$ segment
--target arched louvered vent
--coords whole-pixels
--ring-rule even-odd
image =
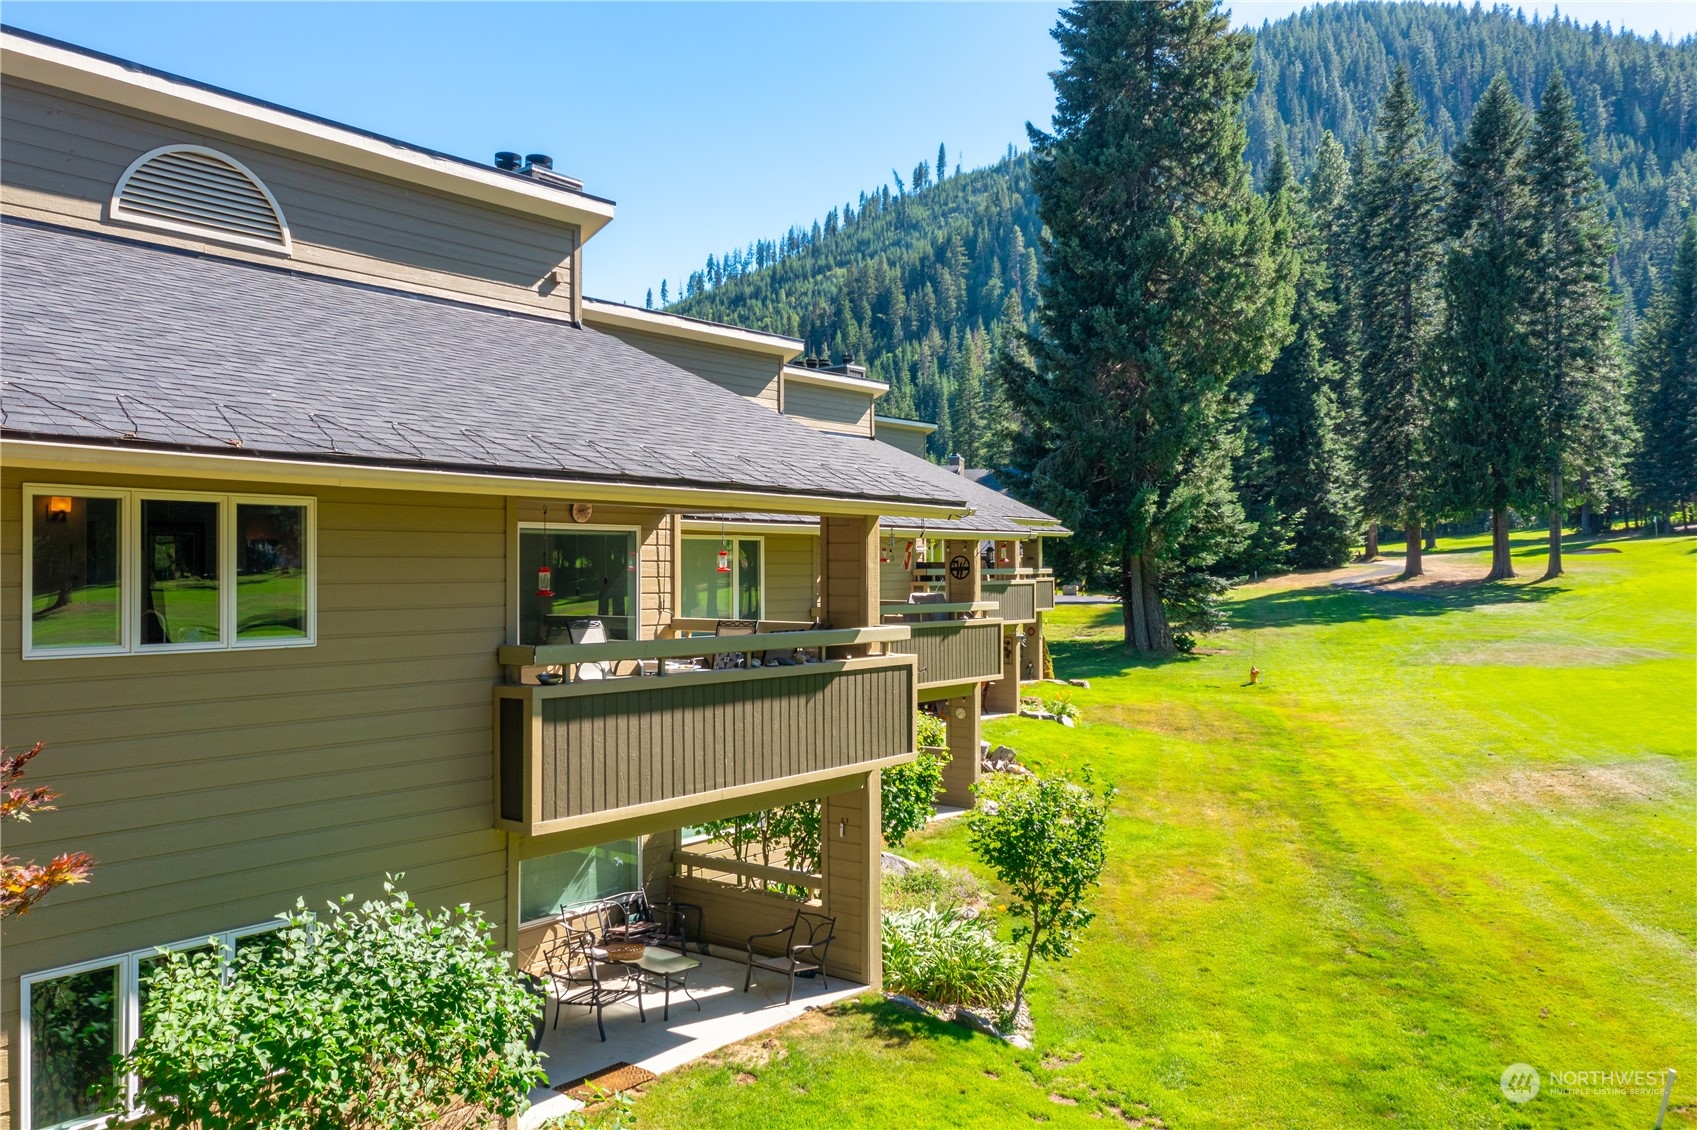
[[[290,248],[289,232],[280,208],[269,190],[242,163],[210,149],[193,146],[169,146],[147,153],[131,165],[119,182],[110,207],[113,218],[182,233],[207,237],[288,253]]]

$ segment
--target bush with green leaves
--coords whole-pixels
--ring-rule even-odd
[[[924,711],[917,711],[916,718],[917,745],[921,747],[946,748],[948,744],[946,723],[944,719],[934,714]]]
[[[903,869],[885,868],[881,882],[883,907],[887,912],[932,904],[949,907],[970,906],[987,902],[990,894],[986,884],[968,869],[930,861],[920,861]]]
[[[885,987],[935,1004],[1001,1008],[1007,1004],[1019,973],[1018,957],[1011,947],[997,939],[993,928],[987,922],[962,916],[955,908],[930,905],[885,913],[882,925],[882,946]]]
[[[922,748],[912,763],[883,770],[881,776],[881,828],[885,844],[892,847],[901,845],[910,833],[924,827],[935,811],[935,800],[942,786],[945,759]]]
[[[472,1108],[467,1127],[489,1125],[525,1109],[530,1088],[547,1080],[538,1057],[527,1045],[540,1006],[513,975],[508,955],[493,948],[488,921],[467,906],[433,912],[422,910],[389,882],[386,897],[356,906],[348,895],[315,920],[300,901],[270,946],[246,948],[229,957],[213,950],[170,954],[147,982],[141,1034],[121,1069],[140,1078],[134,1125],[185,1130],[367,1130],[426,1127],[447,1110]]]
[[[1053,961],[1072,954],[1075,937],[1095,916],[1084,903],[1098,883],[1106,862],[1105,825],[1113,788],[1096,793],[1088,772],[1080,780],[994,774],[973,787],[978,804],[967,816],[969,845],[1010,891],[1009,914],[1017,921],[1011,934],[1015,943],[1024,943],[1025,953],[1014,996],[1013,1012],[1019,1011],[1034,956]]]

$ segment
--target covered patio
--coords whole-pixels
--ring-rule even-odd
[[[800,1016],[804,1011],[857,995],[868,986],[834,977],[797,978],[793,1002],[785,1005],[786,982],[783,975],[757,970],[751,991],[742,991],[747,965],[716,945],[710,954],[695,954],[702,964],[686,976],[690,997],[674,989],[671,995],[669,1022],[663,1019],[664,999],[659,991],[644,992],[642,999],[648,1020],[640,1020],[635,1000],[622,1001],[605,1009],[606,1042],[600,1040],[593,1009],[566,1007],[554,1028],[556,1004],[550,999],[545,1020],[548,1026],[541,1047],[550,1084],[531,1093],[531,1108],[520,1120],[520,1130],[530,1130],[584,1104],[552,1089],[623,1062],[659,1074],[675,1069],[730,1044],[758,1034]]]

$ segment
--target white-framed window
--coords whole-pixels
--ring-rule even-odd
[[[285,922],[275,920],[238,929],[25,975],[20,980],[21,1035],[20,1130],[67,1130],[104,1125],[111,1111],[98,1108],[90,1090],[110,1077],[112,1056],[127,1053],[141,1032],[148,977],[167,952],[209,950],[221,946],[226,959],[243,945],[264,936],[276,939]],[[135,1094],[134,1078],[126,1080],[126,1094]]]
[[[588,620],[601,620],[608,640],[641,639],[640,528],[622,526],[525,522],[518,524],[516,598],[519,644],[569,643],[572,624]]]
[[[701,536],[685,535],[682,544],[680,617],[692,619],[760,619],[762,615],[764,584],[764,544],[762,538],[747,536]]]
[[[30,659],[151,652],[310,646],[316,641],[316,505],[310,497],[124,489],[91,486],[27,484],[23,489],[25,522],[31,539],[21,567],[27,611],[23,619],[23,656]]]

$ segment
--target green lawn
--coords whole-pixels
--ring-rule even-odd
[[[1697,538],[1600,542],[1621,552],[1572,555],[1562,582],[1437,586],[1414,591],[1349,591],[1322,577],[1283,578],[1235,592],[1229,632],[1206,640],[1207,655],[1163,663],[1129,663],[1119,648],[1118,608],[1064,606],[1051,619],[1056,670],[1094,683],[1073,697],[1086,716],[1078,730],[1018,719],[986,726],[1043,772],[1089,765],[1119,786],[1099,917],[1075,959],[1034,976],[1038,1047],[1027,1053],[866,999],[653,1083],[635,1107],[641,1127],[977,1127],[1049,1122],[1057,1126],[1292,1127],[1652,1126],[1660,1094],[1564,1094],[1554,1073],[1680,1069],[1669,1125],[1697,1125],[1697,597]],[[921,856],[967,863],[964,829],[955,821],[903,850]],[[1498,1077],[1516,1061],[1540,1069],[1544,1091],[1524,1107],[1503,1098]],[[1481,544],[1447,545],[1435,567],[1486,572]],[[1517,538],[1521,570],[1542,574],[1541,535]],[[1251,662],[1265,671],[1261,686],[1246,686]]]

